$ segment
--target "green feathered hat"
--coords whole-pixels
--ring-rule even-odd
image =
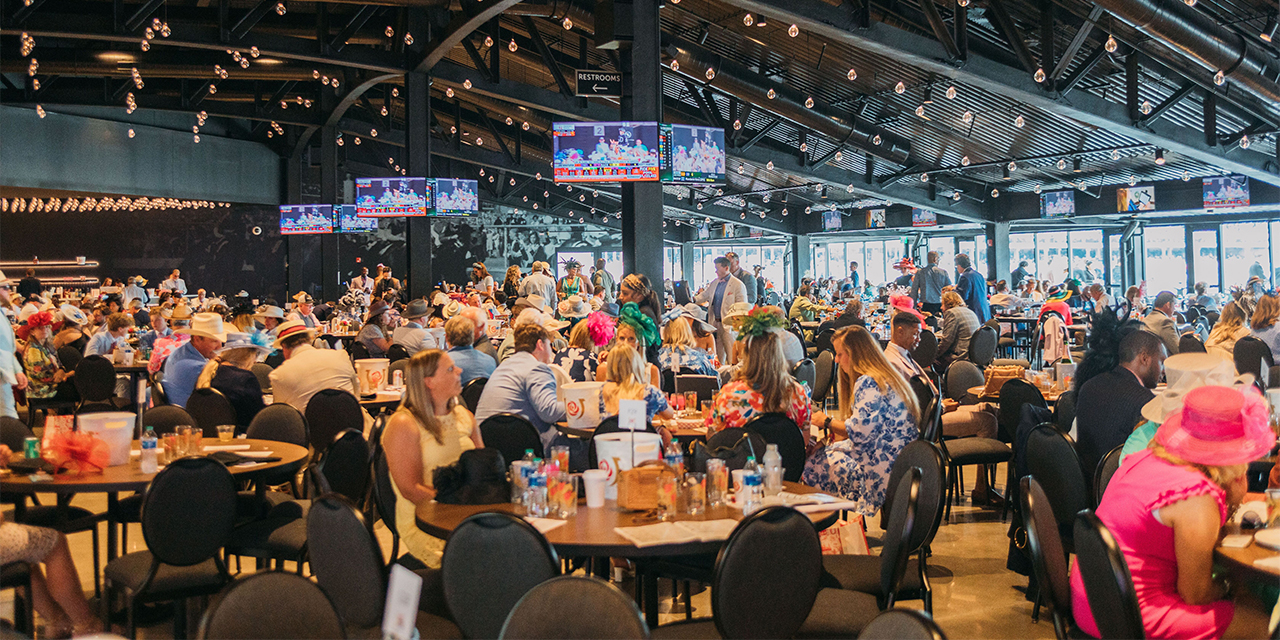
[[[645,345],[653,345],[660,343],[660,336],[656,325],[650,317],[642,312],[635,302],[626,302],[621,308],[618,319],[618,323],[630,326]]]

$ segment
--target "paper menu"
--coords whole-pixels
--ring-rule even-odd
[[[616,527],[613,531],[638,547],[646,547],[667,544],[677,544],[693,542],[708,542],[726,540],[739,523],[734,519],[718,519],[717,520],[664,522],[648,525],[629,527]]]
[[[400,564],[392,563],[382,623],[383,637],[395,640],[410,640],[415,634],[419,600],[423,582],[423,578]]]
[[[646,427],[646,404],[644,400],[619,400],[619,427],[621,430],[634,431],[644,431]]]

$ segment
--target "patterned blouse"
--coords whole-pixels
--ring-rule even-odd
[[[753,417],[763,412],[763,396],[751,388],[748,382],[743,380],[735,380],[722,387],[712,402],[712,412],[706,419],[706,425],[718,429],[742,427]],[[807,427],[811,417],[810,399],[805,387],[793,381],[790,398],[786,405],[785,414],[795,422],[807,436]]]
[[[56,373],[60,370],[61,366],[56,354],[48,345],[33,340],[25,351],[24,359],[26,374],[30,383],[26,393],[29,397],[37,399],[45,399],[53,397],[57,392],[57,385],[54,381]]]
[[[598,361],[596,354],[586,350],[574,347],[570,347],[559,352],[553,357],[553,363],[559,366],[567,372],[570,378],[577,382],[586,382],[595,380]]]
[[[645,389],[644,400],[646,404],[646,420],[652,424],[654,416],[669,409],[669,404],[664,393],[652,385],[646,385]],[[602,417],[606,417],[616,415],[616,413],[607,411],[605,403],[604,394],[601,392],[599,407],[600,413]]]
[[[700,375],[716,375],[716,369],[707,352],[693,347],[686,347],[680,351],[668,346],[663,346],[658,353],[659,366],[661,370],[680,373],[681,369],[689,369]]]

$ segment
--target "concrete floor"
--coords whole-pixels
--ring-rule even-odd
[[[941,525],[933,544],[933,556],[929,561],[934,597],[935,618],[949,638],[1053,638],[1053,626],[1047,613],[1039,624],[1032,624],[1030,617],[1032,606],[1023,596],[1026,579],[1005,569],[1008,523],[1001,521],[998,511],[965,505],[953,508],[952,522]],[[92,597],[91,547],[89,534],[70,535],[71,548],[87,594]],[[75,504],[99,512],[106,509],[105,498],[102,494],[82,494],[75,499]],[[139,636],[146,638],[171,638],[171,622],[140,628]],[[709,594],[705,590],[693,597],[695,616],[710,616]],[[12,619],[12,590],[0,593],[0,618]],[[130,552],[144,548],[139,525],[134,524],[129,534]],[[389,553],[391,538],[385,527],[379,522],[376,530],[385,553]],[[878,521],[868,522],[874,546],[879,532]],[[676,614],[662,614],[662,622],[683,620],[683,611]],[[907,601],[900,606],[921,608],[921,601]],[[1005,478],[1002,470],[996,477]],[[102,538],[105,546],[105,529]]]

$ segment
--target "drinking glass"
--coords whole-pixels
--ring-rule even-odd
[[[566,519],[577,514],[579,487],[582,477],[565,473],[561,473],[556,480],[553,491],[553,503],[555,512],[560,519]]]
[[[725,501],[728,488],[728,472],[724,460],[717,458],[709,458],[706,463],[705,486],[707,504],[712,507],[721,506]]]
[[[706,484],[705,475],[701,473],[687,473],[682,484],[683,501],[685,508],[685,513],[689,515],[700,515],[704,513],[706,508]]]
[[[553,446],[551,449],[551,458],[559,467],[561,473],[569,473],[569,446]]]
[[[713,402],[709,400],[707,401],[702,401],[700,405],[701,406],[702,416],[705,417],[710,415],[712,411],[711,407]]]
[[[191,448],[191,441],[193,430],[192,426],[183,425],[176,427],[177,441],[177,452],[179,456],[194,455],[199,452]]]
[[[235,425],[219,425],[217,428],[218,437],[220,442],[225,443],[231,442],[235,434]]]
[[[179,439],[176,433],[171,432],[163,435],[164,458],[160,462],[167,464],[183,456],[179,446]]]
[[[665,521],[673,520],[678,512],[678,498],[681,481],[677,474],[664,471],[658,478],[658,508],[660,519]]]
[[[670,393],[668,399],[671,409],[677,412],[683,412],[686,408],[683,395],[676,393]]]
[[[684,403],[685,405],[691,413],[699,406],[698,402],[697,391],[684,392]]]

